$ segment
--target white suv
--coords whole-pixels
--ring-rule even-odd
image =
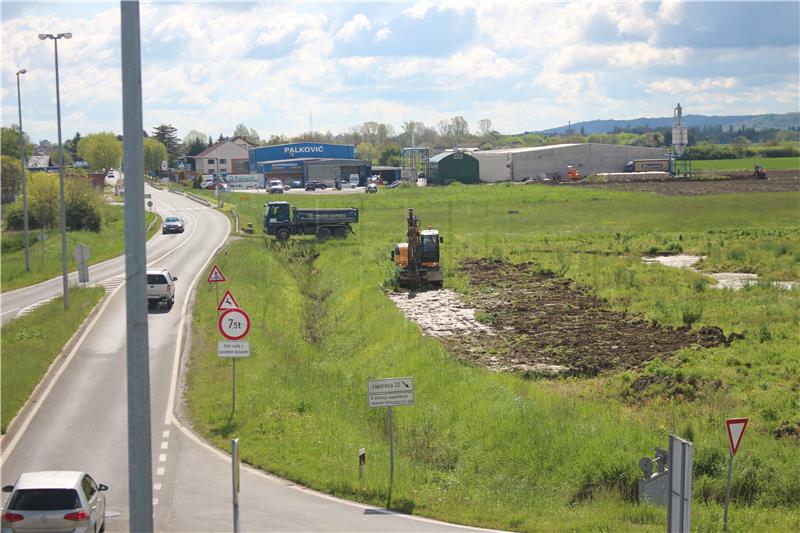
[[[149,304],[166,304],[170,310],[174,304],[175,292],[175,286],[174,281],[177,281],[177,277],[172,276],[165,267],[158,269],[147,269],[147,299]]]

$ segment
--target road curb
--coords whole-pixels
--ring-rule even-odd
[[[211,206],[211,203],[207,200],[206,199],[191,193],[185,192],[184,196],[196,202],[203,204],[207,206]]]
[[[79,341],[83,334],[99,313],[112,291],[105,290],[103,295],[53,360],[44,374],[31,393],[28,399],[9,423],[4,434],[0,438],[0,448],[5,449],[7,441],[13,438],[20,425],[34,404],[38,402],[42,394],[58,372],[68,361],[68,356]]]

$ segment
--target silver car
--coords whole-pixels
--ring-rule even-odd
[[[10,533],[32,531],[93,533],[104,531],[106,502],[103,492],[109,489],[106,485],[98,484],[87,473],[72,471],[44,471],[38,472],[23,473],[14,485],[3,486],[3,492],[12,492],[2,513],[2,533]]]

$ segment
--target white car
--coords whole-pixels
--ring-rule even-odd
[[[273,179],[269,180],[269,184],[268,189],[269,194],[283,194],[285,189],[285,188],[281,180]]]
[[[2,533],[9,533],[27,531],[45,531],[49,533],[69,532],[86,533],[102,532],[105,528],[106,499],[103,493],[108,487],[102,484],[98,484],[87,473],[72,471],[41,471],[21,474],[14,485],[3,486],[3,491],[11,493],[2,514]]]
[[[155,269],[147,269],[147,296],[148,304],[166,304],[169,310],[173,307],[175,296],[175,286],[174,281],[177,281],[177,277],[172,276],[166,268],[159,268]]]

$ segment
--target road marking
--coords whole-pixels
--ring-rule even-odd
[[[153,490],[160,490],[162,486],[161,483],[155,483],[153,486]]]
[[[168,439],[170,434],[170,431],[167,429],[162,432],[162,438],[164,439]]]
[[[159,462],[166,462],[167,458],[167,455],[165,454],[159,454]]]
[[[14,317],[18,318],[25,315],[46,304],[52,301],[61,296],[62,295],[56,295],[39,301],[32,304],[26,307],[19,311],[19,313]]]
[[[164,441],[162,442],[161,443],[161,449],[163,450],[167,450],[169,445],[168,441]]]
[[[154,506],[158,504],[158,498],[153,498],[153,504]]]
[[[13,309],[0,313],[0,316],[2,316],[6,314],[11,313],[18,310],[20,308],[13,308]]]
[[[163,476],[165,472],[165,468],[163,467],[158,467],[156,471],[156,475],[159,476]]]

